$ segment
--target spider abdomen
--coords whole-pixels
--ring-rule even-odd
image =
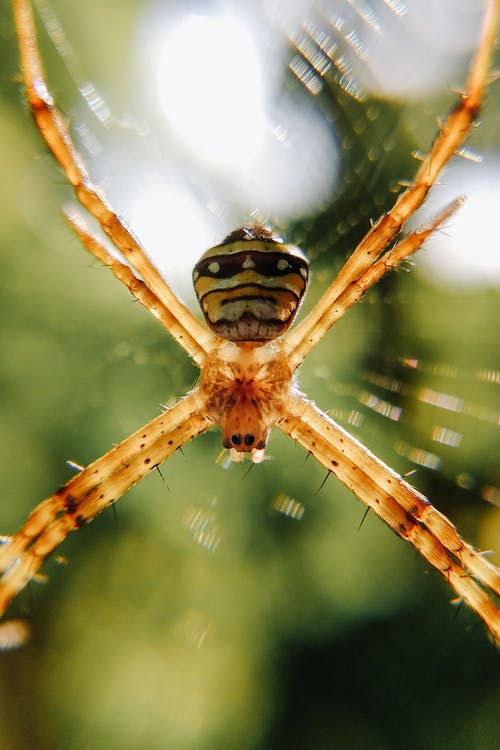
[[[225,238],[221,244],[208,250],[196,265],[193,272],[194,287],[208,326],[219,336],[232,341],[266,341],[274,339],[282,334],[289,328],[297,313],[306,290],[308,278],[308,261],[299,248],[284,243],[269,230],[258,225],[237,229]]]

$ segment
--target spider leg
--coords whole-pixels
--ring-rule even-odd
[[[196,319],[184,304],[180,302],[121,218],[114,213],[91,182],[86,169],[72,141],[68,127],[55,105],[46,85],[38,47],[31,3],[27,0],[13,0],[15,23],[21,56],[21,63],[27,98],[35,121],[47,145],[63,170],[81,204],[93,215],[127,261],[168,310],[172,319],[176,319],[176,325],[170,332],[200,366],[204,360],[206,354],[213,346],[217,338]]]
[[[488,80],[489,62],[494,45],[500,9],[500,0],[488,0],[477,51],[471,63],[465,89],[455,106],[444,121],[428,153],[423,160],[413,180],[408,187],[397,199],[393,207],[374,224],[355,249],[311,313],[286,336],[285,345],[292,361],[292,369],[299,365],[336,318],[330,323],[328,319],[328,312],[351,284],[360,280],[366,272],[377,260],[386,247],[392,242],[408,219],[422,204],[441,171],[465,139],[478,113]],[[311,335],[318,326],[321,336]]]
[[[302,396],[292,396],[289,408],[289,414],[277,423],[283,432],[296,440],[341,481],[369,508],[379,516],[399,536],[409,541],[428,562],[439,571],[465,602],[483,619],[496,641],[500,643],[500,610],[494,602],[495,595],[500,595],[500,570],[486,560],[484,556],[463,540],[452,523],[430,504],[428,500],[314,405]]]
[[[84,219],[76,210],[66,207],[63,212],[64,218],[86,248],[97,258],[110,269],[114,276],[126,286],[130,292],[174,337],[178,341],[182,343],[184,335],[184,328],[180,325],[178,320],[151,289],[131,271],[130,267],[121,262],[108,251],[102,241],[90,231]]]
[[[34,576],[44,561],[64,540],[70,532],[89,522],[118,499],[138,481],[191,439],[202,433],[211,426],[211,421],[201,413],[202,400],[197,389],[127,438],[84,469],[53,495],[40,503],[29,516],[21,530],[0,547],[0,571],[4,571],[0,583],[0,615],[4,611],[10,601]]]
[[[463,198],[458,198],[441,212],[437,217],[427,224],[403,238],[383,254],[366,270],[357,278],[349,282],[330,307],[322,309],[322,313],[316,315],[316,308],[311,314],[315,319],[315,326],[310,328],[307,337],[308,350],[312,349],[322,338],[327,330],[332,326],[378,281],[389,271],[393,269],[416,252],[430,235],[450,217],[463,204]],[[300,344],[289,356],[292,370],[300,365],[302,361],[302,351]],[[290,338],[294,335],[292,330],[292,334],[284,339],[285,347],[289,346]]]

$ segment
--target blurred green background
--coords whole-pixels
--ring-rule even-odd
[[[449,605],[453,594],[413,550],[371,516],[358,528],[365,509],[332,477],[322,486],[324,471],[276,430],[269,445],[270,460],[259,466],[234,465],[225,471],[217,462],[221,435],[215,430],[186,447],[135,488],[115,508],[68,539],[61,551],[68,563],[49,562],[47,584],[33,583],[12,606],[8,614],[29,619],[33,637],[23,649],[0,654],[0,750],[255,748],[441,748],[495,750],[500,734],[500,685],[497,654],[474,615]],[[59,206],[72,197],[31,124],[18,80],[17,54],[8,1],[0,0],[1,319],[0,531],[8,534],[18,528],[31,508],[71,476],[67,458],[85,465],[159,412],[159,405],[184,394],[196,379],[196,369],[153,319],[79,247],[60,217]],[[412,479],[454,521],[467,538],[481,548],[500,547],[500,514],[483,499],[485,488],[500,486],[499,426],[490,417],[500,409],[499,383],[474,380],[474,372],[500,370],[498,338],[499,288],[454,289],[431,283],[415,273],[394,273],[349,314],[304,364],[299,381],[307,393],[401,472],[414,468],[406,445],[436,452],[442,460],[439,472],[419,467]],[[446,85],[440,95],[417,103],[357,102],[335,88],[320,95],[318,103],[344,147],[342,171],[332,198],[318,213],[291,221],[287,236],[309,250],[312,260],[311,306],[367,226],[369,218],[389,206],[395,181],[412,175],[411,149],[427,147],[434,131],[436,113],[445,114],[452,101]],[[115,98],[112,104],[126,109],[130,39],[148,2],[57,4],[55,8],[89,77]],[[467,413],[443,415],[413,396],[423,387],[451,393],[483,408],[483,419]],[[473,147],[491,151],[500,148],[499,83],[494,84]],[[394,422],[367,408],[365,393],[391,401],[402,409],[402,419]],[[58,81],[58,56],[45,44],[55,89],[66,107],[76,94],[70,82]],[[433,425],[444,424],[464,436],[458,449],[431,443]],[[304,511],[299,521],[275,509],[280,496],[292,497]],[[384,377],[404,384],[403,394],[388,394],[380,385]],[[289,80],[289,96],[304,96],[299,83]],[[380,146],[389,133],[397,145],[389,151]],[[362,119],[375,123],[353,136]],[[419,368],[407,367],[409,358],[419,359]]]

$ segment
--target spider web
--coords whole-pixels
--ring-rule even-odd
[[[19,601],[17,614],[32,619],[36,639],[31,650],[4,661],[0,691],[8,711],[0,716],[2,734],[12,746],[67,747],[69,731],[72,747],[165,747],[165,736],[176,747],[250,747],[324,747],[325,736],[338,746],[391,747],[412,746],[493,747],[497,717],[495,660],[480,628],[462,611],[454,625],[446,591],[405,546],[369,516],[357,533],[364,509],[331,478],[321,487],[325,474],[292,443],[276,433],[270,445],[270,460],[247,475],[238,466],[225,473],[215,461],[221,446],[217,432],[191,444],[162,468],[164,480],[154,475],[143,482],[109,514],[78,534],[63,550],[69,565],[48,564],[49,583]],[[1,103],[5,166],[1,200],[3,249],[0,255],[2,288],[2,531],[13,529],[37,501],[71,475],[66,458],[85,464],[158,412],[158,404],[183,394],[196,378],[195,368],[143,310],[78,248],[57,218],[57,206],[71,196],[28,127],[13,86]],[[306,362],[299,377],[304,390],[380,456],[403,472],[417,468],[411,480],[459,524],[462,531],[480,546],[494,546],[499,522],[493,506],[485,502],[485,487],[499,487],[498,444],[498,295],[495,289],[458,290],[439,286],[418,274],[401,271],[382,283],[335,328]],[[435,129],[434,113],[446,111],[451,99],[447,94],[413,104],[356,98],[327,84],[314,102],[342,145],[342,168],[331,198],[312,214],[289,223],[287,236],[309,250],[314,280],[307,304],[311,306],[363,233],[368,220],[389,206],[397,180],[413,174],[412,149],[425,148]],[[119,23],[112,10],[88,7],[80,15],[61,19],[86,65],[93,64],[87,41],[97,50],[90,78],[102,85],[113,112],[126,111],[132,122],[144,122],[133,106],[133,93],[108,94],[107,86],[119,56],[105,31],[106,25],[121,42],[133,23],[132,3]],[[74,125],[97,150],[92,166],[101,181],[102,157],[119,138],[119,155],[112,158],[113,179],[140,190],[145,180],[127,167],[126,155],[157,153],[157,135],[136,127],[128,132],[93,125],[86,108],[74,104],[75,84],[59,76],[57,59],[52,59],[51,79]],[[498,147],[498,114],[490,106],[472,144],[475,149]],[[204,198],[206,184],[181,161],[174,164],[174,177],[188,179]],[[15,44],[5,47],[6,80],[12,80]],[[296,97],[312,97],[292,76],[286,84]],[[216,204],[220,206],[224,186],[216,182]],[[40,707],[27,720],[25,705]],[[172,228],[165,226],[161,238],[168,242]]]

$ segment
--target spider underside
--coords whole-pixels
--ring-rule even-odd
[[[496,643],[500,642],[500,571],[461,537],[452,523],[431,505],[428,500],[307,399],[293,382],[294,373],[314,346],[336,322],[382,276],[412,254],[458,207],[460,200],[445,209],[431,223],[397,241],[404,224],[421,205],[440,172],[464,140],[478,112],[487,83],[489,64],[499,13],[499,0],[488,1],[479,43],[463,93],[442,126],[410,185],[399,195],[392,209],[373,224],[310,314],[293,329],[288,330],[301,300],[294,290],[306,276],[295,248],[290,256],[275,261],[280,274],[295,274],[295,279],[265,292],[265,303],[259,297],[253,250],[264,243],[271,255],[288,249],[262,227],[244,227],[226,238],[235,258],[240,256],[246,287],[244,302],[234,296],[221,302],[217,290],[202,310],[212,330],[199,322],[174,294],[132,234],[92,184],[68,130],[47,89],[38,50],[30,1],[12,0],[26,94],[38,129],[72,186],[80,203],[98,221],[125,261],[114,258],[76,212],[68,212],[66,218],[87,249],[102,262],[161,323],[201,368],[200,384],[170,408],[88,466],[34,509],[21,529],[0,547],[0,614],[35,575],[44,561],[72,531],[91,521],[145,475],[190,440],[216,424],[222,427],[223,442],[234,461],[249,452],[255,463],[262,460],[269,431],[274,425],[298,442],[400,536],[408,540],[485,623]],[[220,275],[220,263],[210,250],[202,258],[207,277]],[[218,305],[231,314],[222,322],[209,318]],[[273,320],[265,325],[251,317],[254,311]],[[280,319],[274,312],[288,306]],[[246,330],[255,338],[243,339]]]

